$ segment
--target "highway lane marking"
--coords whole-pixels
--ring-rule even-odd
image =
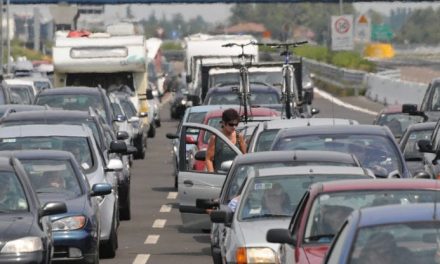
[[[168,193],[167,199],[176,199],[178,194],[178,192],[169,192],[169,195]]]
[[[138,254],[132,264],[146,264],[150,256],[150,254]]]
[[[171,211],[172,209],[172,205],[168,205],[168,204],[166,205],[162,205],[160,209],[160,212],[167,213]]]
[[[154,222],[152,227],[155,228],[164,228],[165,225],[167,220],[165,219],[156,219]]]
[[[144,244],[157,244],[157,243],[159,239],[160,235],[148,235],[148,236],[145,241]]]
[[[350,109],[367,114],[375,116],[379,113],[374,111],[373,111],[353,105],[346,103],[328,93],[315,87],[314,90],[314,92],[325,99],[330,101],[337,105]]]

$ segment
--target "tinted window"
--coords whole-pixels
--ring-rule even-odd
[[[75,198],[82,194],[81,188],[76,175],[69,160],[48,160],[34,159],[36,160],[21,159],[20,161],[22,162],[34,189],[38,193],[48,193],[59,192],[64,194],[69,198]]]

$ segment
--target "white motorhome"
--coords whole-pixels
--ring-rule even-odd
[[[231,43],[242,44],[247,44],[251,42],[258,42],[252,35],[215,35],[197,34],[186,37],[184,40],[183,46],[185,50],[185,69],[187,76],[187,81],[189,84],[189,90],[193,92],[200,88],[201,80],[200,66],[208,61],[211,65],[215,63],[222,64],[233,64],[234,60],[243,52],[240,46],[227,47],[223,47],[223,45]],[[244,54],[253,56],[253,62],[258,62],[258,46],[254,45],[249,45],[244,47]]]
[[[148,86],[147,69],[147,62],[148,62],[145,38],[141,35],[112,35],[108,33],[97,33],[82,37],[67,37],[66,32],[57,32],[53,52],[54,74],[54,87],[73,86],[84,86],[97,87],[99,84],[102,88],[111,90],[115,88],[124,85],[130,88],[132,94],[131,99],[139,113],[148,113],[148,103],[146,99],[146,91]]]

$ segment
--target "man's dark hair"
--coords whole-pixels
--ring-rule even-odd
[[[240,121],[240,117],[238,113],[235,109],[229,108],[224,111],[222,115],[222,121],[225,122],[236,121]]]

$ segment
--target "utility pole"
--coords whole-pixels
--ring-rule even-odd
[[[7,14],[7,27],[6,32],[7,50],[7,69],[6,73],[9,74],[10,72],[10,59],[11,55],[10,38],[10,0],[7,0],[7,4],[6,8]]]

